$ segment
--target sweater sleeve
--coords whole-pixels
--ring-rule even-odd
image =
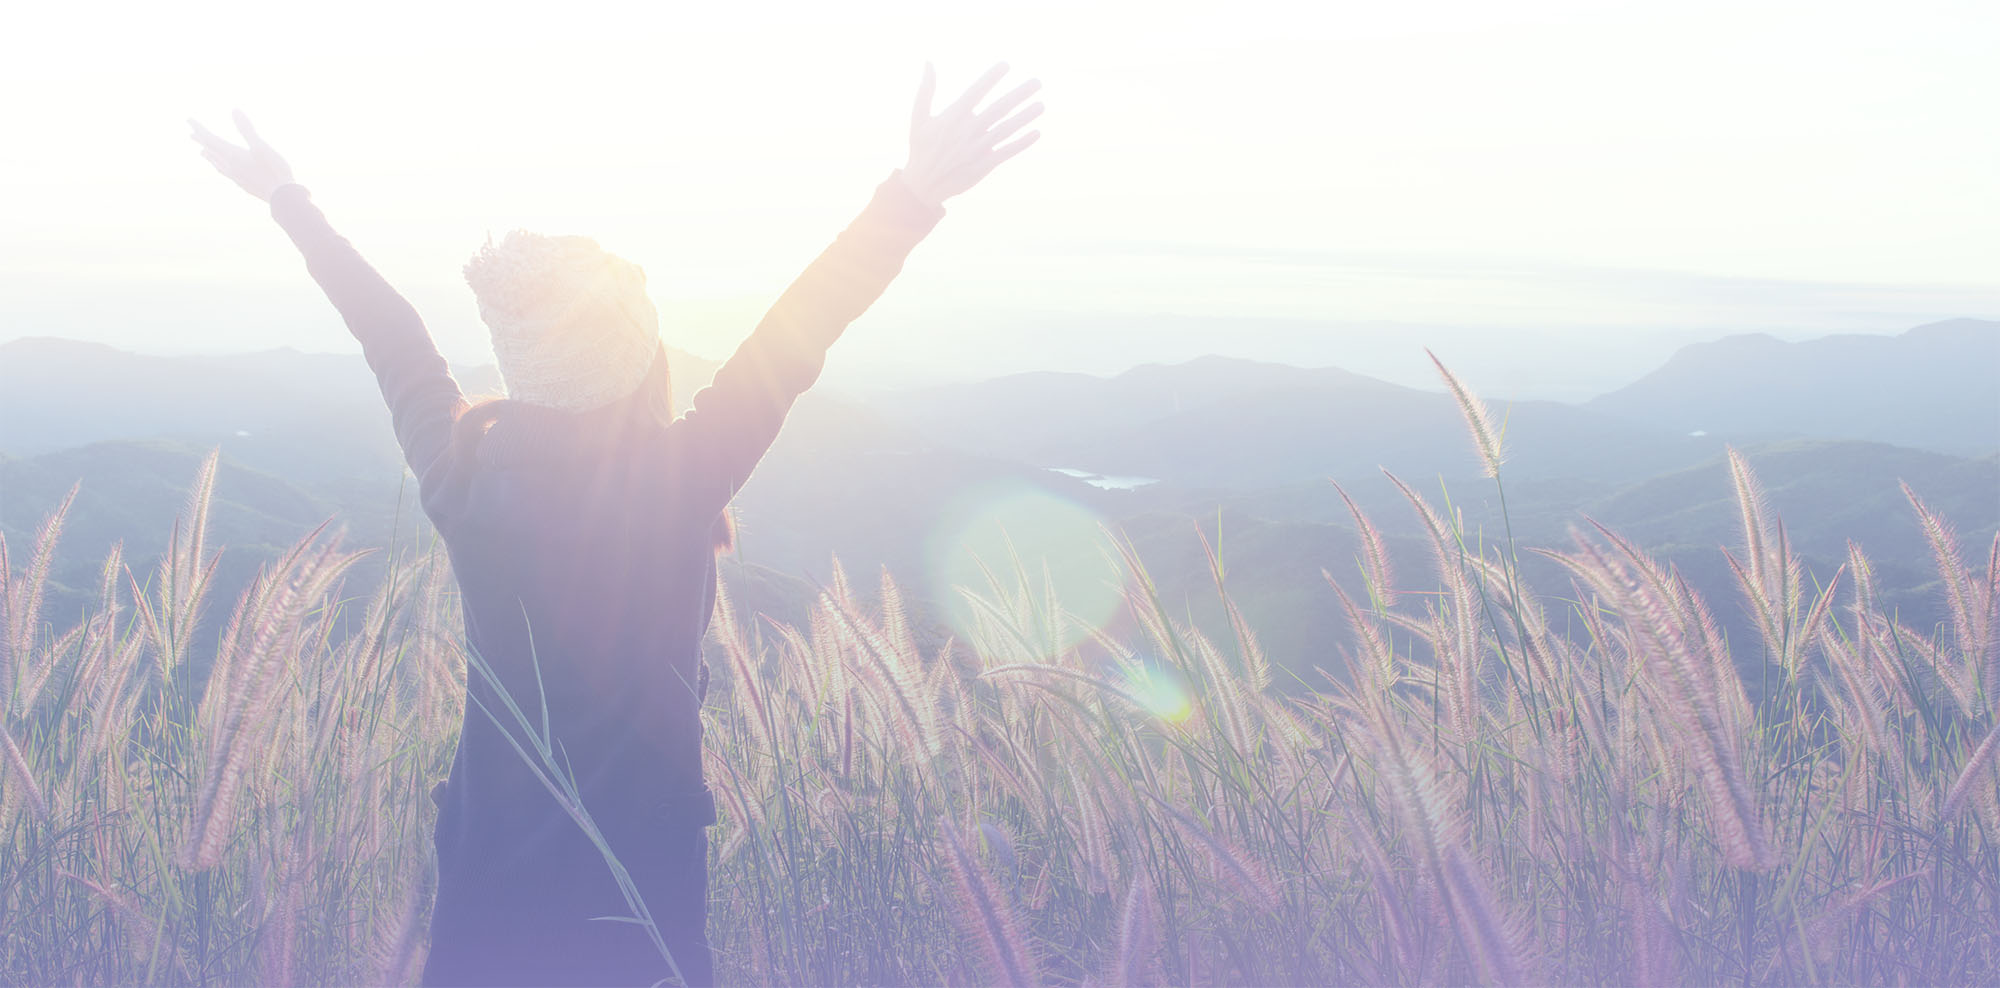
[[[353,336],[359,341],[391,413],[394,431],[406,460],[417,477],[426,505],[444,482],[454,420],[465,399],[413,306],[389,285],[329,223],[301,185],[285,185],[270,198],[273,216],[299,249],[313,278],[338,310]]]
[[[719,370],[712,383],[694,396],[687,411],[666,430],[667,464],[690,497],[690,508],[706,516],[720,511],[737,492],[772,443],[796,398],[816,381],[830,346],[883,292],[900,271],[907,256],[943,216],[943,210],[918,200],[896,173],[879,186],[869,204],[822,254],[784,291],[745,342]]]

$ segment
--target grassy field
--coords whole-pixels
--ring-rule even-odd
[[[713,837],[711,932],[726,982],[812,984],[1994,983],[2000,971],[2000,542],[1971,562],[1914,492],[1909,508],[1931,536],[1949,625],[1910,629],[1879,607],[1860,551],[1828,586],[1810,586],[1740,458],[1739,600],[1701,600],[1670,570],[1584,518],[1570,545],[1531,548],[1463,531],[1452,513],[1405,488],[1435,547],[1435,572],[1398,579],[1379,550],[1326,565],[1364,568],[1368,597],[1323,590],[1356,631],[1353,654],[1326,654],[1322,682],[1279,685],[1246,622],[1199,630],[1174,616],[1131,551],[1121,558],[1132,638],[1084,637],[1036,579],[1003,573],[969,595],[977,626],[948,648],[920,650],[890,577],[862,589],[836,578],[801,628],[719,607],[706,762],[723,818]],[[158,571],[128,574],[115,553],[105,563],[99,603],[75,625],[39,604],[62,513],[0,575],[0,983],[403,983],[414,977],[425,946],[433,781],[446,774],[466,680],[451,579],[435,555],[408,562],[372,602],[343,601],[339,577],[356,558],[315,533],[268,571],[235,607],[203,596],[212,560],[201,531],[211,463]],[[1573,573],[1573,592],[1558,600],[1523,591],[1517,563],[1533,551]],[[208,683],[189,682],[191,629],[208,614],[227,621]],[[1478,449],[1499,484],[1501,450],[1477,400],[1459,394]],[[1761,637],[1724,642],[1712,614],[1748,607]],[[1226,563],[1210,555],[1217,594],[1229,599]],[[1380,546],[1372,523],[1355,510],[1363,546]]]

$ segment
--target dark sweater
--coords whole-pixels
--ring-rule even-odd
[[[646,898],[655,915],[674,914],[694,846],[685,837],[713,820],[700,757],[701,648],[715,598],[714,522],[772,442],[796,397],[818,378],[828,346],[887,288],[909,252],[942,217],[892,174],[846,231],[803,272],[681,417],[663,428],[619,405],[580,415],[520,404],[505,408],[469,457],[454,448],[453,425],[466,401],[415,311],[332,229],[301,186],[283,186],[272,198],[272,211],[363,348],[392,414],[395,433],[419,484],[422,505],[446,543],[461,590],[467,642],[490,665],[522,710],[539,713],[536,663],[551,733],[572,767],[590,813],[642,888],[656,886]],[[427,980],[600,982],[665,976],[645,936],[629,924],[589,921],[628,912],[600,858],[485,714],[470,703],[437,825],[440,885]],[[505,708],[476,673],[468,688],[497,713]]]

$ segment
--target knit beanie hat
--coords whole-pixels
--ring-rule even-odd
[[[465,266],[464,275],[476,297],[480,314],[491,333],[498,366],[510,398],[536,405],[577,412],[599,408],[634,393],[660,353],[657,311],[646,293],[643,269],[602,249],[593,239],[579,236],[545,236],[516,229],[496,244],[490,240]]]

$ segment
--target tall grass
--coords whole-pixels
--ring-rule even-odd
[[[433,559],[400,568],[371,602],[346,602],[336,588],[357,557],[317,531],[265,568],[231,612],[206,677],[193,677],[189,641],[204,612],[213,560],[203,534],[216,459],[204,463],[169,550],[151,573],[129,572],[115,547],[106,562],[97,605],[85,615],[43,615],[39,605],[64,513],[59,509],[39,534],[25,570],[0,566],[0,635],[8,644],[0,671],[0,724],[8,759],[0,785],[0,983],[407,983],[421,960],[432,815],[428,786],[447,767],[464,686],[445,606],[449,576]]]
[[[1173,612],[1130,545],[1120,548],[1131,637],[1067,634],[1074,620],[1025,574],[964,592],[974,619],[963,640],[922,648],[889,573],[864,593],[837,571],[800,628],[741,613],[725,593],[714,626],[719,659],[705,755],[723,819],[713,844],[712,934],[724,980],[760,983],[1991,983],[2000,976],[2000,542],[1972,567],[1948,527],[1912,492],[1912,513],[1930,539],[1951,624],[1911,629],[1883,609],[1863,553],[1814,592],[1745,459],[1733,458],[1744,537],[1727,550],[1739,581],[1733,600],[1705,600],[1672,568],[1585,519],[1568,546],[1525,549],[1466,530],[1455,512],[1403,488],[1433,544],[1435,575],[1396,587],[1373,522],[1349,501],[1364,542],[1360,594],[1327,589],[1352,626],[1354,648],[1272,662],[1233,606],[1212,555],[1225,624],[1204,630]],[[0,980],[11,982],[405,982],[421,956],[432,782],[444,774],[465,682],[447,575],[434,556],[404,563],[371,602],[344,603],[337,581],[354,558],[317,533],[272,565],[234,608],[205,683],[193,684],[187,634],[204,613],[206,472],[167,560],[143,579],[108,559],[98,605],[74,624],[38,613],[60,511],[0,590]],[[1501,484],[1501,432],[1450,375],[1483,463]],[[1556,560],[1572,579],[1566,591],[1537,593],[1519,574],[1523,551]],[[1327,669],[1315,690],[1274,688],[1272,665]],[[1726,640],[1714,614],[1747,607],[1758,640]]]

